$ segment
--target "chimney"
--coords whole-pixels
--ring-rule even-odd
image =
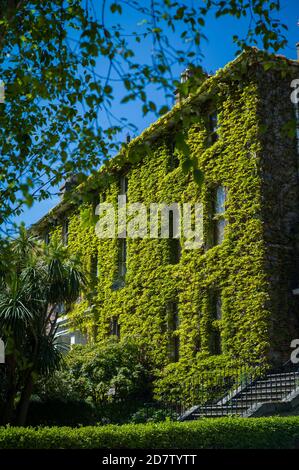
[[[181,83],[183,83],[187,82],[187,81],[193,74],[191,70],[189,69],[191,68],[186,68],[181,74]]]
[[[181,73],[180,78],[180,82],[183,83],[187,82],[189,78],[193,75],[193,72],[189,69],[191,68],[187,68]],[[176,89],[174,93],[175,95],[175,104],[176,104],[180,102],[180,95],[178,89]]]
[[[72,190],[78,183],[78,176],[74,174],[65,179],[64,185],[60,187],[60,196],[62,200],[64,196],[67,192],[68,192]]]
[[[296,43],[297,56],[297,60],[299,63],[299,42]]]

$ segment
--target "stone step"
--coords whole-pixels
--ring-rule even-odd
[[[196,413],[204,411],[204,412],[209,411],[220,411],[224,409],[234,409],[243,410],[248,408],[248,405],[244,402],[242,403],[231,403],[227,405],[220,405],[216,404],[214,405],[210,405],[202,406],[197,410],[194,412]]]
[[[244,397],[248,397],[246,398],[252,397],[252,399],[257,399],[258,397],[262,398],[273,397],[284,397],[288,395],[292,390],[288,391],[282,390],[275,390],[271,389],[273,390],[246,390],[242,392],[237,396],[232,398],[233,399],[239,400],[243,398]]]
[[[241,391],[229,400],[227,395],[227,404],[220,401],[215,404],[204,405],[197,409],[188,419],[198,419],[204,417],[217,417],[231,415],[244,415],[247,410],[258,403],[279,402],[295,390],[299,388],[299,371],[295,373],[291,372],[271,374],[251,382],[247,384],[243,382]]]
[[[260,382],[251,385],[248,387],[257,389],[272,388],[291,388],[291,389],[295,388],[297,384],[295,381],[281,382],[275,382],[266,381],[262,382]]]
[[[203,418],[218,418],[226,416],[242,416],[242,414],[233,412],[228,413],[222,412],[224,413],[218,413],[204,414],[200,414],[192,416],[193,417],[188,419],[191,421],[192,420],[195,420]]]
[[[277,378],[268,377],[270,378],[260,379],[256,382],[253,383],[257,383],[261,384],[268,383],[272,383],[287,384],[291,384],[296,383],[299,381],[299,377],[281,377],[283,378],[275,377]]]
[[[260,381],[269,380],[274,381],[286,381],[299,379],[299,374],[297,373],[290,373],[288,374],[269,374],[260,379],[257,380]]]
[[[241,415],[245,413],[250,406],[242,406],[244,407],[238,406],[240,407],[224,407],[208,409],[202,408],[193,413],[192,418],[193,419],[197,419],[203,417],[215,417],[231,415]]]

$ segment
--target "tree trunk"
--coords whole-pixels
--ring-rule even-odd
[[[6,358],[6,362],[8,373],[8,384],[6,396],[6,402],[3,411],[2,420],[1,420],[3,424],[12,424],[14,412],[14,405],[17,391],[16,382],[16,359],[13,354],[9,354]]]
[[[34,383],[33,380],[32,372],[29,372],[25,381],[25,382],[21,395],[20,401],[18,405],[17,414],[16,425],[19,426],[25,426],[31,397]]]

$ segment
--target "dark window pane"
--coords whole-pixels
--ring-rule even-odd
[[[217,141],[218,137],[218,116],[217,112],[215,112],[211,114],[209,118],[209,129],[211,137],[211,141],[213,142]]]
[[[119,242],[120,247],[119,260],[119,275],[122,277],[124,277],[126,273],[127,267],[127,244],[126,239],[120,239]]]
[[[217,245],[222,243],[224,239],[224,230],[227,223],[225,218],[226,200],[226,196],[227,192],[225,186],[219,186],[215,189],[214,196],[214,202],[213,206],[214,211],[213,216],[213,245]]]
[[[93,278],[97,278],[98,274],[98,257],[97,253],[95,254],[93,254],[91,258],[91,275]]]
[[[215,214],[222,214],[225,212],[226,192],[226,188],[222,186],[218,186],[216,190],[215,207]]]
[[[222,301],[220,295],[217,295],[216,298],[216,318],[217,320],[221,320],[222,318]]]
[[[68,241],[69,229],[69,224],[68,219],[65,219],[63,223],[62,233],[62,237],[64,245],[67,245]]]
[[[117,317],[113,317],[110,322],[110,331],[111,335],[116,336],[119,338],[120,338],[120,326],[118,322],[118,318]]]
[[[172,264],[176,264],[179,262],[181,255],[181,246],[180,239],[178,238],[173,238],[174,236],[174,214],[172,210],[170,210],[169,213],[169,263]]]
[[[222,218],[221,218],[215,221],[215,237],[214,235],[215,241],[215,245],[218,245],[222,243],[224,239],[224,233],[225,227],[227,224],[226,220]]]
[[[170,260],[170,264],[174,265],[179,263],[181,255],[181,246],[180,239],[171,239],[169,240]]]
[[[219,355],[222,353],[221,340],[221,336],[219,330],[214,329],[212,333],[211,342],[211,353],[214,355]]]
[[[216,291],[211,294],[212,321],[212,327],[210,340],[211,348],[211,354],[218,355],[222,353],[221,335],[220,333],[219,326],[213,323],[222,319],[222,304],[220,292]]]
[[[177,303],[173,302],[170,302],[167,307],[168,315],[168,329],[170,337],[169,350],[170,359],[177,363],[179,359],[180,339],[178,335],[177,331],[179,327],[179,323],[178,308]]]
[[[44,236],[44,240],[47,245],[50,243],[50,237],[51,239],[50,234],[49,232],[46,232]]]
[[[173,138],[169,144],[168,147],[169,155],[168,166],[167,171],[170,172],[179,167],[180,161],[179,156],[176,150],[175,143],[175,138]]]
[[[121,195],[125,195],[127,194],[128,186],[128,178],[126,176],[122,176],[120,180],[120,193]]]

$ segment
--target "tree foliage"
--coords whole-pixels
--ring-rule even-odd
[[[239,50],[252,44],[276,51],[285,45],[284,27],[276,17],[280,7],[280,0],[178,0],[149,0],[142,2],[129,0],[0,0],[0,78],[5,84],[5,102],[0,105],[0,142],[1,160],[0,183],[0,223],[7,227],[12,215],[20,213],[24,204],[31,206],[34,201],[49,197],[62,178],[75,172],[83,175],[95,171],[119,146],[122,131],[137,129],[124,116],[115,116],[112,106],[117,99],[124,103],[136,101],[144,113],[163,114],[169,108],[174,87],[184,92],[184,85],[175,79],[177,65],[182,69],[190,64],[200,65],[202,57],[202,42],[205,38],[206,16],[211,13],[218,17],[230,15],[236,18],[249,18],[249,26],[243,37],[232,35]],[[162,106],[151,99],[149,91],[153,88],[165,90],[165,101]],[[136,30],[128,31],[125,20],[134,14],[138,20]],[[153,51],[147,56],[143,51]]]
[[[5,342],[5,365],[1,365],[0,406],[0,422],[5,423],[13,423],[24,424],[34,383],[39,376],[48,376],[56,370],[62,358],[62,352],[57,341],[57,332],[58,306],[63,302],[74,302],[78,297],[80,290],[84,284],[84,276],[73,257],[68,258],[66,248],[57,244],[53,244],[46,247],[35,240],[22,229],[19,237],[9,245],[6,252],[1,254],[2,259],[11,260],[6,263],[6,269],[1,269],[0,288],[0,336]]]
[[[64,369],[56,372],[49,380],[41,379],[37,385],[36,393],[44,400],[60,399],[78,401],[87,401],[96,406],[115,401],[124,400],[141,399],[149,396],[149,389],[150,377],[147,364],[142,350],[130,338],[120,342],[113,339],[109,339],[100,343],[76,346],[66,355]]]

